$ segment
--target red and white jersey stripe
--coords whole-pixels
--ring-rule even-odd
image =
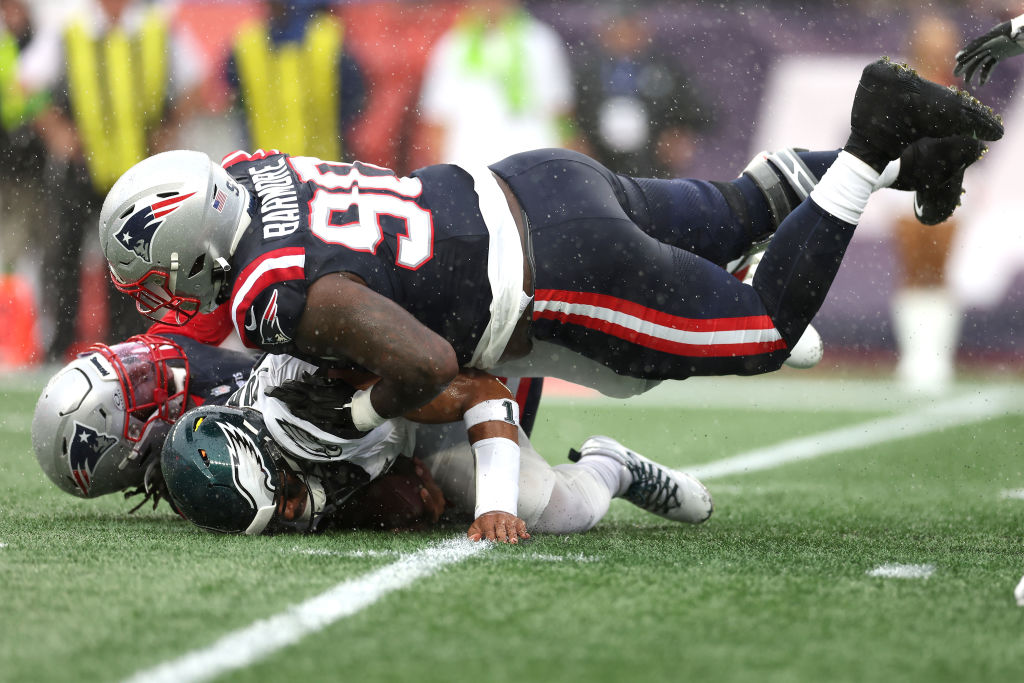
[[[538,289],[535,296],[534,319],[547,319],[580,326],[607,334],[647,348],[675,355],[701,357],[726,357],[767,353],[787,347],[769,315],[704,319],[684,318],[646,307],[639,304],[612,296],[594,293],[547,289]]]
[[[291,280],[304,280],[306,255],[302,247],[289,247],[270,251],[263,254],[248,265],[240,274],[234,286],[231,301],[231,318],[240,337],[247,346],[253,347],[257,346],[245,333],[245,318],[254,300],[269,287],[275,284]]]

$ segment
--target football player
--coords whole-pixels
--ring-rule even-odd
[[[87,499],[122,491],[126,497],[145,494],[136,509],[152,498],[156,507],[163,491],[158,463],[160,447],[171,425],[186,409],[208,402],[223,401],[243,384],[255,362],[252,354],[215,348],[184,335],[139,335],[112,346],[97,343],[59,371],[48,382],[37,403],[31,427],[33,450],[42,469],[56,486],[73,495]]]
[[[253,356],[207,346],[186,335],[149,336],[110,347],[98,345],[57,373],[44,390],[33,419],[33,444],[41,467],[61,489],[86,498],[120,491],[143,492],[156,503],[167,493],[164,477],[168,472],[175,509],[198,525],[227,532],[295,529],[309,531],[331,527],[407,528],[435,522],[445,507],[445,493],[455,504],[455,512],[471,513],[470,537],[512,542],[528,537],[527,526],[555,534],[587,530],[602,517],[616,494],[669,519],[698,523],[711,515],[711,501],[706,489],[692,477],[664,469],[605,437],[593,437],[580,450],[580,463],[552,468],[530,445],[527,434],[517,423],[519,408],[502,382],[482,372],[462,372],[441,397],[408,417],[428,424],[461,420],[463,425],[420,426],[420,446],[413,450],[415,425],[404,419],[391,420],[368,433],[337,436],[333,416],[355,391],[347,382],[318,375],[316,367],[288,356],[267,355],[250,374]],[[194,425],[201,416],[208,431],[203,451],[168,447],[163,468],[158,467],[158,453],[170,424],[180,416],[183,407],[202,403],[205,409],[184,422]],[[255,496],[245,488],[242,464],[256,462],[263,451],[269,454],[255,472],[275,472],[273,498],[281,506],[279,517],[256,517]],[[217,313],[198,317],[180,330],[215,344],[227,335]],[[234,452],[247,434],[230,427],[231,422],[256,426],[266,438],[244,458]],[[527,415],[536,410],[536,398],[523,391]],[[402,456],[415,453],[430,466]],[[149,331],[163,333],[168,328],[156,324]],[[233,407],[219,409],[225,398]],[[430,477],[436,471],[441,488]],[[523,444],[521,461],[515,452]]]
[[[295,372],[316,371],[311,365],[269,356],[253,372],[254,355],[213,347],[225,340],[231,329],[224,311],[194,318],[187,327],[151,326],[149,335],[135,337],[115,346],[96,345],[51,378],[37,404],[32,426],[33,446],[42,470],[63,490],[86,498],[122,491],[131,496],[141,492],[156,505],[165,491],[158,462],[160,447],[171,424],[188,408],[211,401],[221,403],[235,393],[235,405],[257,405],[270,412],[277,435],[299,457],[322,463],[347,460],[360,464],[364,476],[353,478],[343,471],[341,479],[352,482],[350,494],[391,466],[399,454],[412,452],[412,430],[405,421],[388,423],[366,434],[358,434],[358,446],[343,448],[326,433],[317,447],[303,428],[317,429],[308,422],[295,425],[277,400],[266,403],[260,392],[278,386],[272,381],[292,381]],[[514,516],[519,458],[517,438],[519,409],[507,387],[492,376],[476,373],[471,377],[463,373],[436,402],[446,413],[418,411],[433,421],[464,419],[474,439],[474,451],[479,468],[476,479],[491,484],[483,487],[482,502],[494,505],[484,510],[470,532],[489,537],[515,538],[526,533],[523,522]],[[339,384],[313,384],[311,379],[302,398],[312,399],[296,409],[304,415],[323,416],[309,410],[318,404],[310,390],[323,394]],[[373,458],[378,438],[395,447],[382,459]],[[336,475],[324,467],[320,478]],[[326,404],[327,419],[335,408]]]
[[[481,448],[488,436],[475,431],[494,407],[506,414],[498,422],[514,423],[515,406],[492,406],[473,397],[488,377],[482,373],[461,373],[438,400],[407,416],[423,424],[415,425],[404,419],[391,419],[367,434],[340,434],[331,419],[355,388],[311,377],[315,367],[291,356],[268,356],[228,406],[205,406],[187,413],[172,429],[160,459],[171,497],[184,516],[200,526],[219,531],[251,534],[289,530],[313,531],[346,523],[359,504],[348,499],[368,479],[376,477],[404,455],[414,452],[430,471],[447,500],[453,503],[455,517],[470,519],[469,538],[514,542],[530,536],[525,532],[572,533],[588,530],[604,516],[613,497],[622,497],[651,512],[671,520],[696,524],[705,521],[714,509],[707,489],[692,476],[665,468],[608,437],[593,436],[569,456],[577,462],[552,467],[532,446],[524,430],[516,428],[522,458],[514,465]],[[311,409],[291,411],[301,398],[321,404]],[[490,516],[493,509],[513,511],[518,517]],[[452,423],[460,414],[463,424]]]
[[[31,431],[34,452],[43,471],[58,488],[77,497],[90,499],[122,491],[126,498],[145,495],[131,513],[152,499],[154,507],[168,495],[159,463],[161,447],[168,432],[183,411],[200,405],[220,405],[245,384],[255,361],[253,354],[214,348],[184,335],[138,335],[112,347],[97,343],[55,374],[46,386],[35,408]],[[444,508],[444,497],[426,473],[409,463],[396,467],[393,475],[414,481],[431,495],[422,497],[425,509],[419,511],[426,521],[434,522]],[[362,510],[352,503],[344,522],[353,526],[381,526],[375,522],[394,511],[376,509]],[[401,519],[402,526],[414,526],[421,521],[407,516]],[[329,478],[331,468],[325,468],[321,478]]]
[[[245,345],[325,363],[355,363],[381,379],[355,394],[338,418],[363,433],[431,401],[464,366],[518,376],[559,376],[620,395],[641,391],[660,380],[702,375],[762,373],[779,368],[823,301],[871,193],[892,183],[913,191],[916,180],[939,168],[914,150],[921,139],[970,136],[993,141],[1004,132],[996,114],[976,100],[924,80],[906,67],[881,59],[864,69],[851,112],[851,133],[842,152],[798,154],[810,173],[767,163],[729,183],[631,178],[618,175],[582,155],[564,150],[540,150],[514,155],[487,168],[431,165],[402,178],[382,167],[266,152],[231,154],[219,167],[199,152],[177,151],[151,157],[129,170],[108,194],[100,221],[100,241],[118,288],[136,299],[139,311],[152,316],[171,312],[178,322],[225,305]],[[750,285],[739,281],[722,267],[756,241],[774,235]],[[806,186],[807,174],[820,179],[802,203],[797,188]]]

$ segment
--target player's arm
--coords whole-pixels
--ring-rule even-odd
[[[463,420],[476,464],[476,491],[475,520],[468,530],[468,536],[473,540],[485,539],[513,543],[530,537],[524,521],[517,516],[520,459],[518,405],[508,388],[496,377],[484,372],[464,369],[448,386],[445,391],[428,405],[406,414],[407,419],[424,423],[444,423]]]
[[[308,290],[305,308],[298,325],[295,343],[303,353],[326,359],[348,359],[382,378],[373,387],[356,393],[353,399],[352,414],[355,427],[366,432],[392,417],[401,416],[426,404],[443,391],[459,372],[455,351],[447,341],[423,325],[397,304],[371,290],[357,276],[336,273],[322,276]]]
[[[520,453],[518,441],[519,423],[519,408],[508,388],[497,377],[478,370],[463,370],[450,382],[442,393],[427,405],[406,413],[404,417],[417,422],[436,424],[463,421],[476,463],[476,503],[475,520],[467,534],[474,540],[485,539],[513,543],[529,538],[524,521],[517,517]],[[309,375],[285,382],[269,391],[268,395],[285,403],[295,416],[310,422],[323,430],[350,438],[358,438],[358,433],[347,433],[351,428],[351,405],[357,392],[353,385],[358,383],[364,386],[367,378],[346,368],[340,371],[329,371],[326,377]]]

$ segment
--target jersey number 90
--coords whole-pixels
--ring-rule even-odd
[[[384,237],[380,216],[391,216],[404,222],[405,234],[397,237],[396,265],[411,270],[417,270],[433,256],[433,227],[431,212],[415,203],[422,191],[420,179],[405,177],[399,178],[390,170],[358,162],[354,164],[327,162],[311,157],[292,157],[292,166],[301,181],[311,182],[315,190],[309,205],[309,221],[311,233],[326,243],[340,245],[355,251],[375,253]],[[354,206],[358,207],[358,220],[337,225],[335,216],[349,211]]]

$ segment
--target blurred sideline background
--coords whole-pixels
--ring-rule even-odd
[[[699,125],[691,126],[691,150],[675,160],[674,174],[721,181],[737,175],[757,150],[778,147],[837,148],[845,141],[848,111],[861,67],[881,54],[906,59],[916,23],[922,15],[944,13],[960,28],[960,44],[998,22],[1024,12],[1024,3],[990,2],[907,3],[870,1],[837,3],[757,2],[671,2],[638,3],[524,2],[529,12],[554,28],[567,45],[574,70],[586,69],[587,49],[608,28],[608,9],[643,16],[655,51],[685,75],[702,106]],[[1024,106],[1018,90],[1023,59],[999,64],[990,83],[972,91],[1006,117],[1007,136],[966,174],[965,195],[947,274],[948,288],[964,312],[956,357],[960,371],[1005,373],[1024,370],[1020,341],[1024,336],[1024,280],[1020,273],[1024,260],[1024,208],[1015,165],[1016,150],[1024,149]],[[346,145],[345,157],[383,165],[404,174],[430,160],[417,107],[430,48],[451,25],[464,3],[383,1],[329,3],[345,24],[345,44],[361,64],[367,81],[367,97],[355,135]],[[825,341],[824,370],[892,371],[897,355],[890,304],[901,278],[892,238],[892,216],[910,207],[910,194],[873,200],[826,303],[814,322]],[[199,110],[177,133],[176,146],[199,149],[217,158],[246,144],[224,77],[224,65],[239,28],[268,11],[264,3],[246,0],[192,1],[164,2],[175,23],[193,38],[207,67]],[[0,353],[0,368],[9,369],[40,363],[46,316],[36,316],[33,337],[17,342],[26,348]],[[87,0],[37,0],[30,5],[39,23],[58,22]],[[8,260],[37,297],[40,273],[38,260],[28,251]],[[24,290],[0,289],[0,315],[10,322],[25,311]],[[94,258],[83,273],[85,297],[105,275],[101,262]],[[80,342],[102,337],[103,329],[80,319]],[[49,235],[50,226],[38,225],[31,229]],[[82,308],[104,305],[100,299]]]

